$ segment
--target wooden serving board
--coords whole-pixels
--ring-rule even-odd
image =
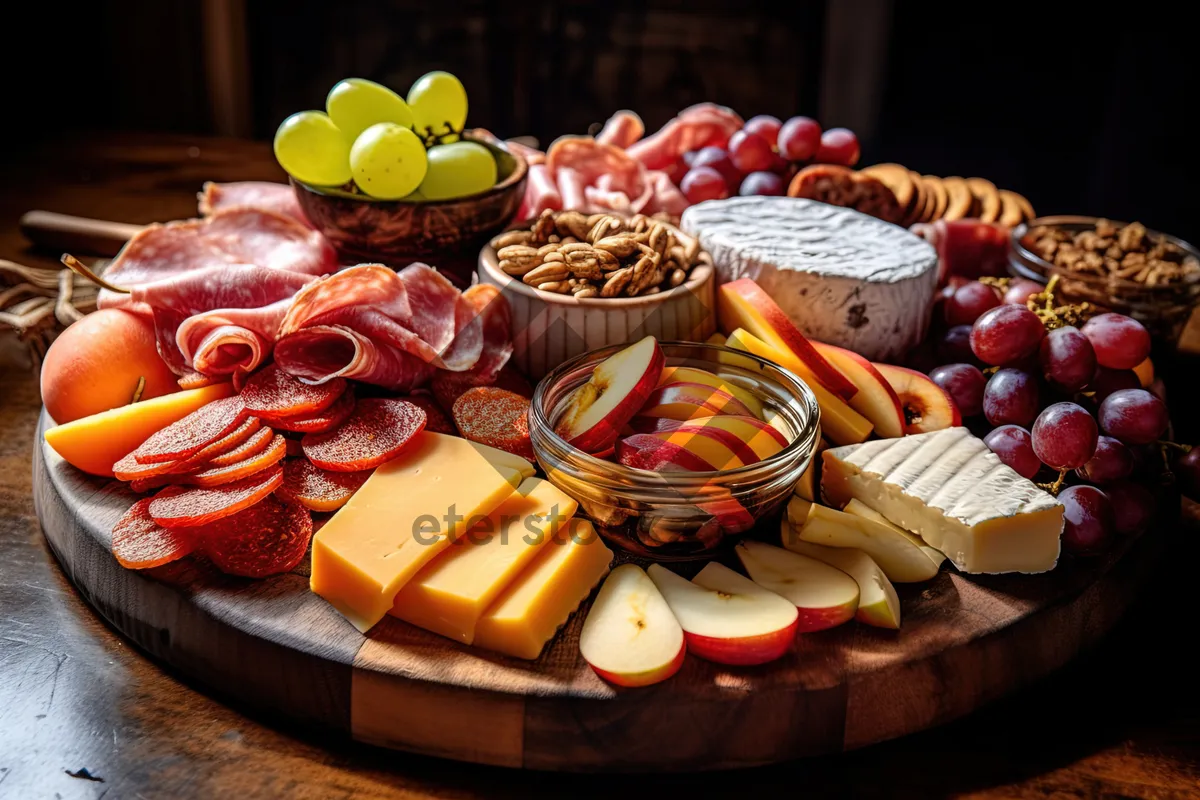
[[[35,503],[45,536],[66,573],[89,603],[131,640],[157,658],[245,706],[373,744],[466,761],[549,770],[677,771],[743,767],[856,748],[948,722],[1056,669],[1104,634],[1119,618],[1160,549],[1161,534],[1126,540],[1104,559],[1065,562],[1052,573],[1038,576],[963,576],[947,569],[929,583],[899,587],[904,617],[901,631],[891,632],[856,624],[798,637],[794,651],[778,662],[753,668],[725,668],[690,656],[676,677],[652,687],[622,690],[600,681],[581,658],[576,645],[583,615],[576,613],[539,659],[528,663],[467,647],[387,617],[365,637],[308,588],[307,562],[291,574],[261,581],[232,578],[191,559],[141,573],[122,569],[109,552],[110,528],[135,498],[120,482],[89,477],[66,464],[41,441],[48,417],[43,413],[34,448]]]

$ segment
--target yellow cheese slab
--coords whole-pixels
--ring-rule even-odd
[[[476,623],[490,604],[551,539],[564,530],[577,508],[577,502],[546,480],[528,477],[510,496],[485,519],[457,539],[453,545],[427,565],[398,592],[390,613],[422,628],[468,644],[473,642]]]
[[[576,517],[563,533],[544,546],[533,561],[491,605],[476,625],[474,645],[523,659],[536,659],[545,645],[608,572],[614,554],[603,542],[588,521]]]
[[[134,450],[153,434],[213,401],[231,396],[235,391],[229,382],[169,394],[101,412],[46,430],[44,436],[46,443],[70,464],[88,473],[111,477],[113,464]]]
[[[392,608],[396,594],[411,578],[461,534],[499,506],[520,483],[523,475],[507,464],[493,463],[492,449],[461,438],[422,431],[398,457],[380,467],[313,538],[310,586],[364,633]]]

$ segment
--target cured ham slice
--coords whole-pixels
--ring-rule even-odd
[[[558,169],[557,180],[558,187],[561,193],[562,207],[569,209],[579,209],[584,208],[586,203],[585,190],[586,183],[583,176],[577,170],[572,167],[563,166]]]
[[[548,150],[546,165],[551,174],[557,179],[561,168],[569,167],[577,171],[587,185],[594,185],[601,176],[608,176],[608,183],[603,189],[624,192],[628,197],[638,196],[642,187],[642,166],[621,148],[601,143],[590,137],[566,136],[555,141]]]
[[[206,182],[199,196],[199,211],[202,216],[209,217],[220,211],[232,208],[251,208],[269,212],[293,219],[307,227],[311,227],[298,202],[292,187],[286,184],[260,181],[244,181],[227,183]]]
[[[400,391],[405,391],[424,384],[437,372],[436,367],[401,349],[381,344],[367,335],[342,325],[318,325],[289,334],[276,343],[275,360],[286,371],[306,382],[320,384],[338,377],[350,378]]]
[[[517,219],[530,219],[539,215],[546,210],[561,210],[563,206],[562,196],[555,181],[544,164],[530,165],[523,201],[517,215]]]
[[[531,166],[544,164],[546,156],[544,152],[537,149],[513,140],[508,140],[503,143],[513,154],[521,157]]]
[[[196,371],[205,375],[230,375],[237,372],[250,373],[263,364],[273,347],[279,326],[291,305],[289,297],[261,308],[241,309],[220,309],[188,317],[179,325],[175,335],[176,344],[184,360]]]
[[[595,137],[599,143],[623,148],[628,148],[642,137],[645,132],[644,123],[637,114],[629,110],[619,110],[606,123],[602,129]]]
[[[482,342],[481,354],[478,361],[471,371],[483,381],[492,381],[513,354],[511,307],[498,288],[490,285],[477,284],[464,291],[463,297],[471,307],[481,328]]]
[[[686,153],[709,145],[724,146],[735,132],[742,127],[743,120],[730,109],[710,103],[702,103],[685,109],[655,133],[628,146],[626,152],[649,169],[665,170],[671,168]]]

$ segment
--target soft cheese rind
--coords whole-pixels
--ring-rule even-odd
[[[1042,572],[1053,568],[1057,562],[1064,509],[1056,499],[1011,469],[965,428],[950,429],[895,439],[879,440],[828,450],[823,455],[822,492],[828,500],[840,506],[855,498],[901,527],[918,534],[930,545],[944,553],[963,572]]]
[[[722,282],[747,277],[756,281],[778,304],[805,336],[852,350],[874,361],[892,361],[922,340],[937,280],[937,253],[929,243],[906,230],[862,213],[805,199],[780,197],[738,197],[698,204],[684,211],[681,227],[696,237],[710,254]]]

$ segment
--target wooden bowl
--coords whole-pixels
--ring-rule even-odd
[[[498,287],[511,304],[513,320],[514,365],[531,380],[538,380],[564,361],[595,349],[636,340],[650,334],[661,340],[704,341],[716,330],[714,272],[709,264],[701,264],[693,268],[685,284],[657,294],[634,297],[578,299],[571,295],[542,291],[502,272],[495,250],[487,243],[479,254],[478,276],[481,282]]]
[[[347,261],[371,261],[399,267],[415,261],[430,261],[437,267],[444,261],[464,258],[472,263],[480,247],[511,223],[523,199],[528,170],[526,162],[497,141],[467,130],[463,138],[486,146],[496,156],[499,182],[480,194],[443,201],[414,202],[377,200],[336,189],[318,188],[293,180],[291,182],[300,205],[313,226],[327,238]]]

